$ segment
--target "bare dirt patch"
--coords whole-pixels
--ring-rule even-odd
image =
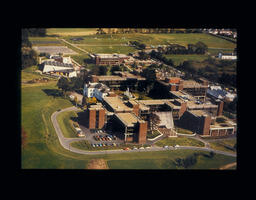
[[[88,163],[87,168],[88,169],[109,169],[109,168],[106,161],[103,159],[93,159]]]

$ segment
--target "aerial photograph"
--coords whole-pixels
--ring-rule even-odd
[[[30,28],[21,28],[21,36],[20,53],[21,59],[20,75],[21,169],[55,169],[104,170],[222,170],[237,171],[237,30],[230,28],[173,28],[169,27],[149,28],[138,27],[124,28]]]

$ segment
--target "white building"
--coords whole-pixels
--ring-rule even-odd
[[[105,85],[101,83],[90,83],[89,81],[89,84],[85,84],[84,86],[84,90],[83,92],[84,96],[89,97],[95,97],[99,100],[101,100],[106,96],[108,95],[108,92],[110,92],[110,88]]]
[[[43,63],[44,67],[43,68],[43,73],[47,73],[59,75],[63,75],[69,77],[77,77],[77,73],[74,69],[72,64],[68,64],[54,61],[46,61],[44,62]]]
[[[207,94],[210,96],[216,98],[214,99],[218,99],[228,101],[233,101],[236,96],[236,94],[233,94],[228,92],[224,90],[219,86],[210,86],[210,89],[207,90]]]
[[[232,53],[230,54],[225,54],[219,53],[218,56],[218,58],[222,59],[231,60],[236,60],[237,58],[237,56]]]

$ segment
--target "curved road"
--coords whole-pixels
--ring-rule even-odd
[[[74,106],[73,106],[60,110],[62,111],[57,111],[52,114],[51,116],[51,120],[60,142],[61,146],[66,149],[72,152],[76,153],[89,155],[104,154],[124,153],[131,152],[137,152],[156,151],[172,150],[179,149],[186,149],[197,150],[212,151],[218,154],[221,154],[229,156],[236,157],[236,154],[234,154],[222,151],[212,149],[208,147],[199,147],[185,146],[181,146],[177,148],[171,147],[165,148],[154,146],[148,149],[139,150],[141,149],[133,150],[124,150],[120,149],[112,150],[107,150],[91,151],[81,150],[70,146],[70,143],[75,141],[86,140],[85,138],[65,138],[63,135],[56,118],[59,113],[67,111],[76,111],[80,110],[80,109]]]

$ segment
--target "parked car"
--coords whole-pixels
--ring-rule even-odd
[[[101,145],[106,146],[104,143]]]
[[[148,146],[146,147],[144,148],[146,149],[150,149],[152,147]]]
[[[175,147],[181,147],[179,145],[175,145]]]
[[[127,147],[122,150],[131,150],[129,149],[131,148]]]
[[[138,148],[137,147],[133,147],[133,150],[137,150]]]
[[[91,144],[93,148],[94,146],[95,148],[95,144]]]
[[[141,149],[141,150],[145,148],[143,147],[138,148]]]
[[[113,146],[116,146],[116,143],[113,143]]]

